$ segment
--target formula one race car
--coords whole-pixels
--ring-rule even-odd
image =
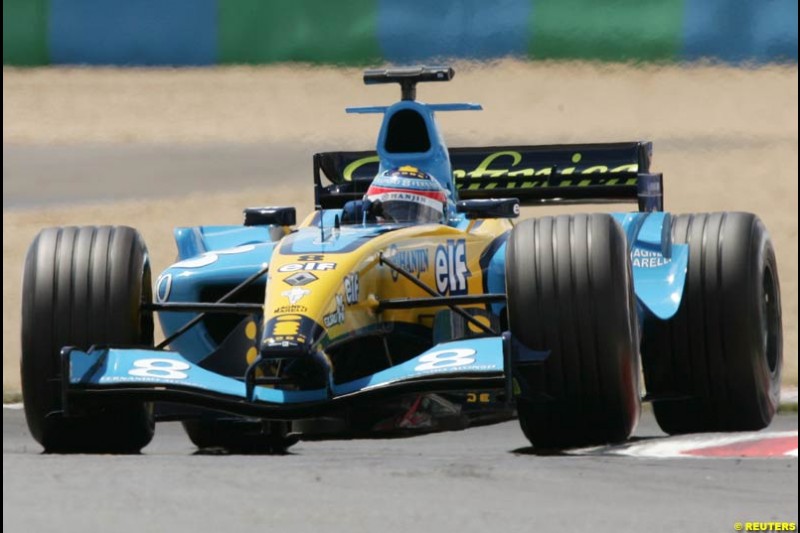
[[[365,83],[400,83],[403,99],[393,105],[347,109],[351,112],[383,115],[376,152],[332,152],[313,156],[316,210],[297,226],[294,207],[246,208],[244,225],[179,228],[174,232],[180,259],[151,282],[148,252],[138,232],[128,227],[62,227],[42,230],[28,251],[23,285],[22,378],[25,414],[33,437],[51,452],[137,452],[152,439],[155,419],[180,420],[196,446],[242,452],[281,452],[299,439],[395,436],[454,429],[518,417],[525,436],[540,450],[625,441],[636,427],[642,400],[653,401],[656,420],[668,434],[765,428],[777,410],[782,359],[782,333],[779,282],[773,246],[759,217],[745,213],[671,215],[662,211],[662,174],[650,173],[651,143],[639,142],[576,145],[446,148],[433,117],[436,112],[481,109],[473,103],[425,104],[415,100],[416,83],[449,81],[455,73],[446,67],[366,71]],[[637,202],[638,212],[548,216],[516,222],[521,205],[621,202]],[[154,313],[158,314],[166,339],[154,345]],[[646,396],[639,382],[643,370]]]

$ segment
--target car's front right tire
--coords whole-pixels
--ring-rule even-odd
[[[106,402],[83,406],[80,416],[64,417],[61,395],[62,380],[68,377],[61,375],[60,352],[65,345],[86,349],[93,345],[153,345],[153,314],[142,311],[142,304],[150,301],[152,292],[149,259],[144,243],[136,230],[120,226],[47,228],[41,231],[30,246],[25,262],[22,295],[21,371],[22,394],[27,423],[32,436],[49,452],[135,453],[148,444],[153,437],[154,425],[152,406],[141,402]]]

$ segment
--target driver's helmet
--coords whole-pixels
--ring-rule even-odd
[[[369,204],[369,212],[383,222],[426,224],[424,223],[440,223],[444,221],[447,211],[448,193],[435,178],[413,166],[407,165],[394,169],[383,171],[374,178],[364,198]]]

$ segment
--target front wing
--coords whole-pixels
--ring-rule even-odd
[[[218,374],[189,361],[178,352],[143,349],[95,348],[85,351],[69,348],[62,350],[64,376],[63,387],[65,415],[69,415],[69,406],[73,399],[84,395],[116,396],[147,401],[169,401],[211,408],[243,415],[280,419],[319,414],[337,408],[343,403],[371,399],[380,395],[423,392],[440,392],[457,390],[504,389],[511,393],[511,380],[512,342],[507,333],[503,336],[478,338],[442,343],[405,362],[360,379],[339,384],[331,382],[324,388],[309,390],[283,390],[256,386],[252,399],[248,401],[245,380]],[[545,358],[546,354],[525,354],[527,362]]]

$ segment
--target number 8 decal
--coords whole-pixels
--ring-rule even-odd
[[[455,349],[441,350],[423,355],[419,358],[420,364],[415,367],[414,371],[426,371],[444,368],[473,364],[475,361],[475,350],[467,348],[457,348]]]
[[[188,374],[182,371],[191,369],[191,365],[187,363],[168,359],[151,358],[136,360],[132,365],[137,368],[129,370],[128,374],[132,376],[179,380],[188,378]]]

